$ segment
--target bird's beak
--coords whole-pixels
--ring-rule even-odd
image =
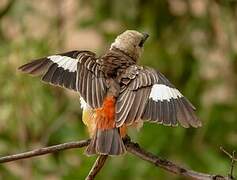
[[[143,35],[143,37],[140,43],[139,44],[140,47],[143,47],[144,44],[147,39],[148,39],[149,36],[150,35],[144,32],[142,33]]]
[[[149,36],[149,34],[144,32],[143,33],[142,32],[144,41],[146,41],[146,40]]]

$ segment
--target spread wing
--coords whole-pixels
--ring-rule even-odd
[[[195,114],[195,107],[168,81],[166,77],[159,72],[154,70],[150,68],[136,66],[136,71],[133,67],[133,72],[128,74],[126,78],[126,73],[121,81],[126,82],[117,101],[116,112],[116,126],[119,127],[124,124],[130,125],[134,122],[142,120],[151,122],[160,123],[166,125],[176,126],[178,122],[184,127],[197,127],[201,126],[201,123]],[[135,74],[134,76],[128,75],[130,74]]]
[[[95,54],[89,51],[72,51],[61,54],[58,54],[34,60],[31,62],[19,67],[20,70],[26,73],[33,75],[42,75],[42,81],[49,83],[53,85],[59,86],[79,92],[81,96],[92,108],[96,108],[101,107],[103,100],[107,90],[105,80],[103,74],[103,72],[99,70],[99,65],[96,60]]]

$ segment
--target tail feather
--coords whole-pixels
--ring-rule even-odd
[[[113,128],[111,129],[107,129],[103,130],[97,129],[95,135],[94,135],[92,140],[88,147],[87,146],[86,153],[88,155],[98,154],[109,155],[120,155],[126,152],[126,149],[121,137],[117,128]]]
[[[110,155],[120,155],[127,151],[120,135],[119,129],[115,127],[115,103],[116,99],[112,96],[107,96],[104,101],[102,107],[95,110],[95,115],[93,116],[95,119],[96,125],[95,132],[92,138],[92,140],[88,147],[87,146],[86,153],[89,155],[97,154]]]

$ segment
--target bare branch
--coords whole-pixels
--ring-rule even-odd
[[[159,157],[141,148],[138,143],[131,142],[129,138],[126,138],[124,141],[127,151],[136,156],[146,161],[151,163],[156,166],[161,168],[169,172],[194,179],[205,180],[230,180],[235,178],[231,176],[216,175],[204,173],[198,172],[185,168],[174,163],[170,161]],[[56,152],[63,150],[75,148],[79,148],[87,146],[90,142],[90,140],[84,140],[80,141],[70,142],[66,143],[52,146],[38,149],[23,153],[1,157],[0,159],[0,163],[1,163],[18,160],[21,159],[33,157]],[[104,155],[100,155],[97,159],[92,168],[88,176],[87,175],[87,180],[93,180],[105,163],[108,156]],[[234,154],[230,157],[234,158]],[[233,174],[233,168],[231,171],[232,171]],[[233,158],[232,161],[234,161]]]
[[[159,157],[151,153],[146,151],[139,146],[139,144],[131,142],[130,139],[126,139],[125,142],[126,147],[128,152],[138,157],[159,167],[175,174],[188,177],[193,179],[206,180],[230,180],[230,178],[226,176],[216,175],[209,174],[197,172],[192,170],[187,169],[176,164],[170,161]]]
[[[79,148],[84,147],[90,144],[90,140],[82,140],[80,141],[70,142],[61,144],[38,149],[26,152],[13,155],[11,155],[3,157],[0,158],[0,163],[2,163],[19,160],[20,159],[30,158],[31,157],[38,156],[46,154],[53,153],[63,150],[75,148]]]
[[[99,155],[93,166],[88,175],[86,178],[86,180],[94,180],[94,179],[104,165],[108,157],[107,155]]]

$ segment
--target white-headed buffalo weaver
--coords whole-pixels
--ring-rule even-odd
[[[113,155],[118,155],[123,154],[126,150],[122,139],[126,134],[127,127],[140,126],[145,121],[172,126],[176,126],[178,122],[184,127],[200,127],[201,123],[194,113],[195,108],[160,72],[148,67],[144,67],[136,65],[142,53],[144,43],[148,37],[148,34],[139,32],[132,30],[128,30],[119,35],[111,45],[109,50],[103,55],[98,57],[93,52],[87,51],[72,51],[35,60],[20,67],[21,71],[34,75],[42,75],[42,81],[76,91],[80,94],[82,106],[84,110],[83,115],[83,121],[88,128],[92,139],[86,151],[88,155],[96,154]]]

